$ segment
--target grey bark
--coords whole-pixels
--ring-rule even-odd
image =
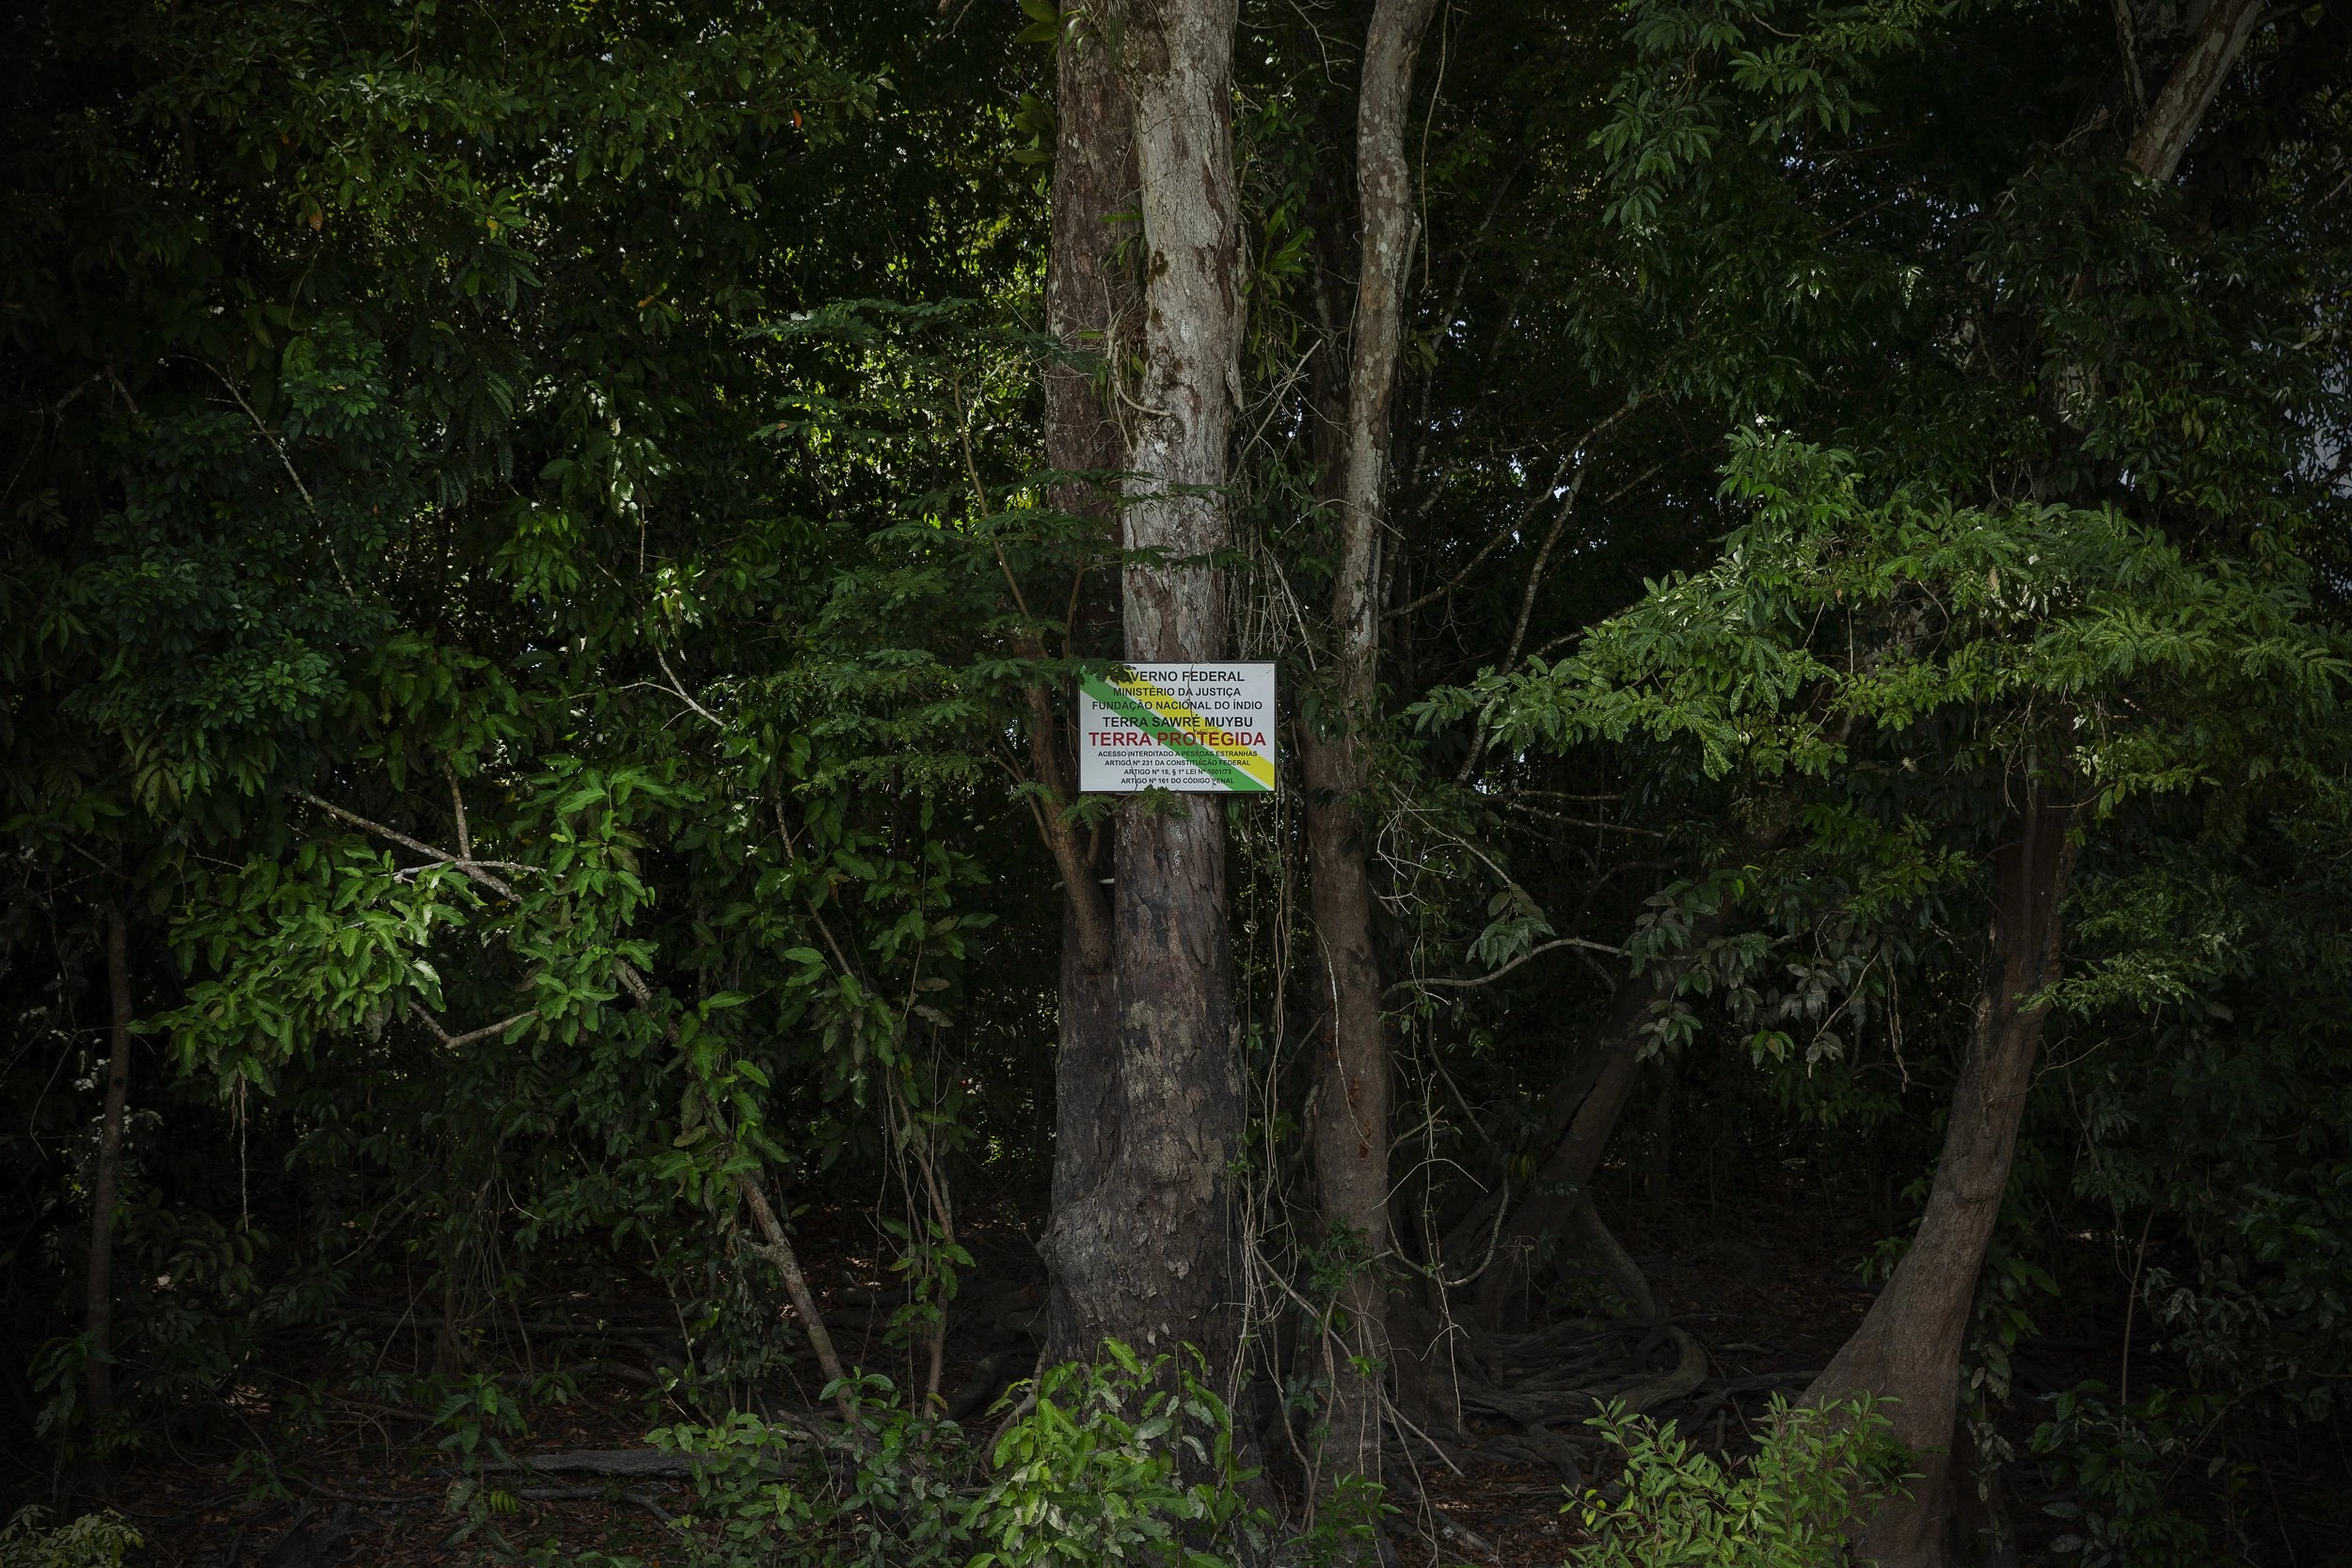
[[[1982,1260],[2007,1183],[2046,1010],[2032,1000],[2060,976],[2063,905],[2074,863],[2074,808],[2029,782],[1994,855],[1994,902],[1978,992],[1941,1157],[1916,1237],[1859,1328],[1805,1392],[1805,1402],[1819,1404],[1864,1393],[1899,1402],[1889,1409],[1896,1436],[1921,1456],[1923,1474],[1907,1498],[1884,1506],[1869,1524],[1859,1549],[1886,1568],[1941,1568],[1972,1544],[1950,1539],[1960,1497],[1953,1447],[1959,1389],[1957,1372]]]
[[[1135,307],[1133,278],[1114,260],[1120,234],[1110,220],[1134,200],[1135,179],[1131,110],[1104,40],[1095,28],[1080,26],[1069,35],[1057,55],[1057,120],[1046,302],[1048,331],[1073,355],[1116,356],[1120,335]],[[1041,685],[1029,689],[1029,742],[1035,777],[1047,794],[1040,824],[1063,880],[1070,933],[1077,939],[1085,974],[1104,975],[1111,960],[1110,913],[1083,833],[1061,815],[1077,798],[1076,778],[1063,750],[1049,694]],[[1077,364],[1055,363],[1046,369],[1044,438],[1048,466],[1062,472],[1109,474],[1125,467],[1125,444],[1117,420],[1088,371]],[[1056,508],[1111,528],[1117,499],[1104,482],[1072,479],[1054,486]]]
[[[1056,1136],[1051,1187],[1050,1259],[1064,1215],[1075,1215],[1077,1203],[1102,1184],[1109,1169],[1120,1112],[1119,1013],[1110,969],[1088,970],[1066,900],[1058,992],[1058,1030],[1055,1083]],[[1068,1272],[1057,1265],[1049,1274],[1047,1340],[1054,1362],[1090,1358],[1100,1351],[1099,1338],[1078,1302],[1070,1298]]]
[[[1172,803],[1133,797],[1118,814],[1113,927],[1120,1053],[1113,1139],[1100,1180],[1063,1202],[1048,1231],[1048,1257],[1057,1273],[1057,1324],[1066,1342],[1089,1345],[1113,1336],[1148,1354],[1192,1342],[1220,1367],[1233,1350],[1233,1243],[1226,1176],[1241,1129],[1221,815],[1212,796]],[[1229,543],[1226,482],[1243,303],[1231,112],[1235,0],[1131,0],[1112,8],[1104,35],[1117,43],[1119,74],[1132,107],[1145,258],[1141,359],[1120,533],[1126,548],[1165,553],[1123,567],[1124,651],[1137,662],[1217,658],[1227,648],[1224,582],[1205,558]]]
[[[1330,1028],[1319,1073],[1311,1134],[1321,1218],[1328,1242],[1357,1249],[1367,1261],[1342,1286],[1336,1306],[1346,1327],[1330,1349],[1331,1398],[1324,1456],[1329,1473],[1379,1479],[1382,1460],[1381,1368],[1390,1358],[1380,1263],[1389,1252],[1391,1037],[1373,933],[1371,883],[1359,801],[1369,784],[1379,651],[1381,548],[1385,528],[1393,401],[1403,334],[1403,309],[1417,226],[1405,143],[1415,60],[1436,0],[1377,0],[1368,27],[1358,103],[1357,165],[1359,274],[1348,350],[1348,382],[1330,510],[1338,533],[1338,562],[1331,594],[1330,727],[1300,726],[1313,917],[1322,966],[1330,987]]]
[[[2265,11],[2259,0],[2209,0],[2194,26],[2185,51],[2172,68],[2164,86],[2137,126],[2129,147],[2129,160],[2143,176],[2156,182],[2171,181],[2189,143]]]

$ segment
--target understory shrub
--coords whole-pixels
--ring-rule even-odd
[[[675,1522],[676,1544],[662,1560],[688,1568],[1073,1568],[1133,1564],[1142,1568],[1216,1568],[1263,1547],[1266,1519],[1245,1502],[1227,1406],[1196,1378],[1197,1357],[1144,1360],[1113,1340],[1103,1364],[1058,1365],[1016,1389],[995,1418],[1005,1425],[986,1449],[958,1423],[913,1415],[886,1379],[867,1374],[848,1386],[858,1430],[810,1432],[742,1412],[715,1426],[672,1426],[650,1434],[660,1448],[702,1458],[696,1511]],[[642,1559],[593,1552],[570,1560],[575,1568],[645,1568]]]
[[[58,1527],[43,1527],[46,1510],[29,1506],[17,1512],[0,1530],[0,1568],[119,1568],[127,1551],[144,1545],[143,1538],[119,1514],[109,1510],[84,1515]]]
[[[1726,1466],[1680,1435],[1671,1420],[1661,1426],[1611,1404],[1589,1422],[1624,1454],[1625,1471],[1616,1486],[1589,1489],[1574,1508],[1596,1539],[1569,1555],[1575,1568],[1831,1568],[1848,1561],[1847,1536],[1870,1508],[1899,1492],[1911,1476],[1886,1418],[1867,1396],[1822,1407],[1792,1407],[1775,1397],[1757,1453]]]
[[[2049,1482],[2067,1495],[2044,1510],[2069,1527],[2052,1544],[2052,1551],[2075,1568],[2196,1568],[2214,1560],[2206,1530],[2166,1499],[2166,1480],[2193,1462],[2194,1435],[2218,1412],[2193,1395],[2182,1400],[2165,1388],[2121,1410],[2107,1401],[2106,1386],[2092,1381],[2051,1397],[2052,1418],[2036,1431],[2032,1446]],[[2206,1460],[2207,1479],[2217,1490],[2233,1494],[2244,1481],[2218,1457]]]

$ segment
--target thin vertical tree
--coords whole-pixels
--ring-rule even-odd
[[[1377,721],[1383,542],[1387,528],[1393,405],[1417,219],[1405,140],[1415,63],[1436,0],[1378,0],[1367,28],[1357,107],[1358,279],[1342,422],[1325,493],[1336,543],[1326,702],[1299,731],[1316,951],[1329,986],[1329,1027],[1318,1071],[1311,1138],[1325,1244],[1354,1263],[1337,1295],[1327,1367],[1331,1394],[1325,1458],[1330,1472],[1377,1479],[1381,1472],[1383,1370],[1390,1356],[1381,1269],[1391,1238],[1388,1217],[1391,1050],[1374,928],[1363,800],[1372,783],[1372,737]]]
[[[93,1434],[97,1434],[116,1405],[112,1376],[114,1300],[112,1257],[125,1126],[131,1038],[131,1003],[127,951],[127,920],[119,898],[107,902],[103,913],[104,963],[109,1010],[109,1043],[99,1145],[91,1183],[90,1224],[86,1285],[86,1402]],[[107,1487],[107,1469],[102,1459],[91,1471],[100,1491]]]
[[[1806,1392],[1807,1402],[1829,1402],[1862,1392],[1893,1401],[1894,1434],[1924,1458],[1922,1476],[1905,1496],[1883,1506],[1865,1531],[1860,1550],[1889,1568],[1942,1568],[1972,1551],[1982,1528],[1969,1458],[1957,1451],[1960,1367],[1978,1283],[2009,1178],[2047,1009],[2040,996],[2059,978],[2064,946],[2063,910],[2075,856],[2074,781],[2023,758],[2010,784],[2013,803],[1993,859],[1994,909],[1951,1111],[1919,1230],[1861,1324]],[[2149,182],[2169,182],[2262,13],[2246,0],[2218,0],[2194,24],[2162,88],[2137,118],[2125,155],[2135,171]],[[2087,380],[2079,369],[2061,379]]]
[[[1061,475],[1052,498],[1060,512],[1089,520],[1115,541],[1120,509],[1112,476],[1127,467],[1126,443],[1110,389],[1122,333],[1133,331],[1135,272],[1118,254],[1132,227],[1119,220],[1136,200],[1133,126],[1128,98],[1100,19],[1074,6],[1062,19],[1057,51],[1057,109],[1046,301],[1048,331],[1068,357],[1047,367],[1044,377],[1044,439],[1047,466]],[[1061,752],[1056,715],[1043,686],[1030,688],[1028,721],[1034,772],[1045,790],[1038,804],[1044,835],[1064,885],[1058,993],[1052,1208],[1057,1214],[1101,1184],[1119,1125],[1120,1042],[1107,879],[1112,870],[1110,832],[1080,830],[1070,810],[1076,802],[1076,777]],[[1048,1350],[1055,1360],[1085,1359],[1100,1348],[1088,1340],[1094,1325],[1073,1307],[1057,1269],[1048,1306]]]

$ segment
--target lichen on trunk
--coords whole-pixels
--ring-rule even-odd
[[[1112,926],[1118,1037],[1117,1083],[1106,1095],[1116,1121],[1098,1178],[1086,1192],[1062,1194],[1046,1243],[1057,1275],[1057,1334],[1070,1349],[1115,1337],[1147,1353],[1195,1343],[1222,1372],[1237,1340],[1231,1305],[1233,1246],[1227,1173],[1242,1131],[1222,816],[1214,797],[1141,797],[1125,800],[1117,817]],[[1124,654],[1136,661],[1216,660],[1229,651],[1223,577],[1209,558],[1230,541],[1225,496],[1243,307],[1239,215],[1231,126],[1233,0],[1135,0],[1112,8],[1102,36],[1118,49],[1117,71],[1132,112],[1145,261],[1140,366],[1120,532],[1129,555],[1122,580]]]

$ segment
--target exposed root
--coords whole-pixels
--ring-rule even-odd
[[[1600,1277],[1626,1304],[1631,1314],[1644,1322],[1656,1323],[1665,1316],[1647,1278],[1602,1220],[1592,1200],[1589,1191],[1579,1201],[1571,1222],[1573,1236],[1582,1243]]]
[[[1664,1332],[1677,1349],[1677,1364],[1668,1371],[1599,1391],[1597,1397],[1618,1401],[1629,1413],[1639,1414],[1691,1395],[1706,1380],[1708,1357],[1693,1337],[1679,1327],[1668,1326]]]

